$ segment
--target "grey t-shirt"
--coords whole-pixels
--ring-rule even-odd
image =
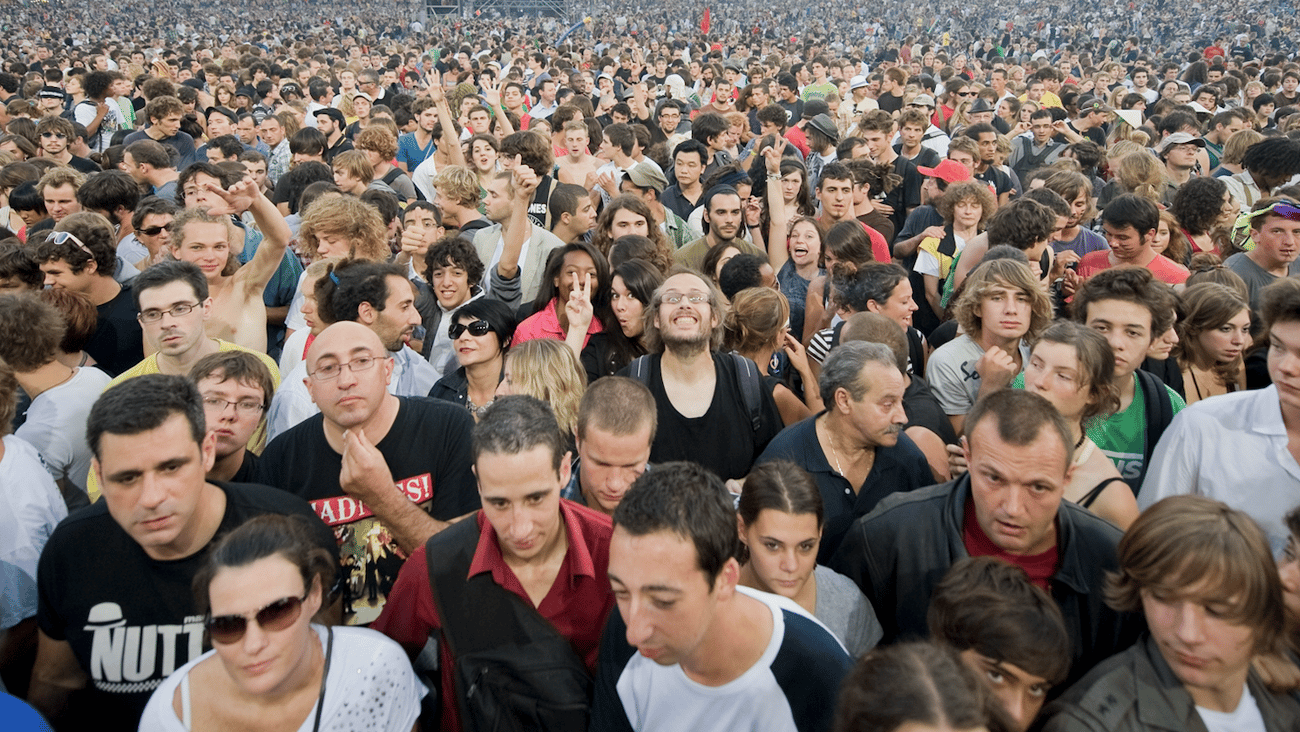
[[[852,657],[856,659],[875,647],[883,637],[883,629],[869,601],[851,579],[823,565],[817,565],[814,571],[817,593],[815,617],[827,627],[845,646]]]
[[[980,378],[975,367],[985,350],[968,335],[962,334],[935,350],[927,362],[926,380],[947,415],[965,415],[970,411],[979,394]],[[1029,348],[1022,339],[1020,346],[1022,364],[1028,361]]]
[[[1258,311],[1260,294],[1263,288],[1276,281],[1278,277],[1265,270],[1248,257],[1245,252],[1239,252],[1228,257],[1223,265],[1237,274],[1246,282],[1250,295],[1250,305],[1253,311]],[[1300,273],[1300,259],[1290,263],[1288,267],[1288,275],[1293,277]]]

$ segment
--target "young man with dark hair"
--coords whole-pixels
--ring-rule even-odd
[[[684,220],[689,220],[691,214],[700,204],[704,191],[702,183],[704,168],[709,158],[709,151],[702,143],[692,139],[679,143],[673,152],[673,172],[675,182],[664,190],[661,200],[665,206]]]
[[[179,173],[167,148],[152,140],[139,140],[125,146],[123,162],[129,175],[138,183],[145,185],[153,195],[170,200],[174,200],[177,192]]]
[[[566,244],[576,241],[588,241],[590,232],[594,228],[597,218],[596,209],[592,202],[590,193],[583,185],[560,183],[552,192],[549,205],[552,212],[553,224],[551,233]]]
[[[437,306],[421,314],[426,332],[421,353],[433,366],[439,377],[456,369],[453,351],[453,341],[448,332],[451,315],[462,306],[485,295],[485,291],[480,284],[483,279],[485,267],[471,244],[460,237],[444,237],[429,247],[422,260],[423,274]],[[518,279],[506,281],[494,270],[490,275],[492,283],[485,296],[516,308],[519,303]]]
[[[742,238],[744,222],[743,203],[734,187],[720,184],[710,189],[703,199],[705,235],[674,252],[674,262],[699,271],[710,249],[720,246],[731,246],[743,253],[755,254],[766,259],[766,252]]]
[[[112,228],[108,221],[98,214],[76,213],[68,216],[59,225],[59,230],[37,245],[34,255],[45,275],[45,284],[50,287],[61,287],[84,295],[97,307],[98,319],[95,334],[86,345],[86,351],[103,371],[114,377],[134,365],[144,354],[141,328],[136,318],[137,311],[129,284],[119,284],[113,276],[118,263]]]
[[[45,277],[31,249],[24,246],[15,238],[0,242],[0,294],[6,294],[27,291],[39,290],[44,287]]]
[[[100,171],[100,166],[88,159],[74,155],[70,149],[75,137],[75,131],[71,122],[59,116],[47,116],[38,121],[36,131],[39,136],[43,159],[49,159],[60,165],[70,167],[86,176]]]
[[[649,720],[666,729],[792,729],[829,730],[839,687],[853,661],[829,631],[789,599],[740,587],[739,543],[733,499],[717,476],[689,462],[659,466],[641,476],[615,509],[608,572],[619,612],[611,614],[603,635],[590,729],[629,730],[645,727]]]
[[[1088,253],[1081,260],[1076,271],[1079,278],[1085,279],[1101,271],[1120,266],[1142,267],[1149,270],[1157,279],[1170,285],[1183,284],[1189,275],[1188,270],[1180,264],[1151,250],[1160,220],[1159,209],[1149,199],[1133,194],[1124,194],[1114,199],[1101,211],[1100,218],[1109,249]]]
[[[1053,139],[1054,117],[1050,110],[1040,108],[1030,115],[1030,136],[1019,135],[1012,139],[1012,149],[1008,162],[1011,168],[1023,182],[1033,170],[1049,166],[1057,160],[1066,147]]]
[[[1105,270],[1090,278],[1076,294],[1071,308],[1074,320],[1103,333],[1115,356],[1114,384],[1120,397],[1119,409],[1112,415],[1089,426],[1087,435],[1115,464],[1121,476],[1139,498],[1151,457],[1162,434],[1175,415],[1185,407],[1185,401],[1157,377],[1140,369],[1152,342],[1173,327],[1175,300],[1171,288],[1159,281],[1146,268],[1125,267]]]
[[[1037,716],[1053,687],[1063,682],[1068,674],[1071,656],[1070,641],[1061,612],[1048,593],[1031,583],[1023,568],[986,556],[959,559],[936,585],[927,614],[927,625],[932,641],[956,650],[963,663],[983,681],[1014,722],[1014,732],[1025,732]]]
[[[151,98],[142,113],[148,123],[148,127],[132,133],[125,138],[124,144],[129,145],[139,140],[150,139],[171,147],[177,152],[176,167],[180,171],[195,161],[196,148],[193,137],[181,130],[181,123],[186,110],[183,104],[176,96],[163,95]]]
[[[973,124],[963,132],[963,136],[975,141],[978,147],[979,153],[974,172],[974,177],[989,184],[997,197],[999,205],[1003,205],[1009,201],[1013,188],[1011,177],[994,164],[997,151],[998,132],[990,123]]]
[[[1131,644],[1141,629],[1131,616],[1108,609],[1104,600],[1106,573],[1116,568],[1116,546],[1122,534],[1114,525],[1062,498],[1073,471],[1074,442],[1067,424],[1043,397],[1020,389],[1003,389],[979,401],[969,415],[961,444],[970,470],[949,483],[886,497],[873,512],[855,521],[829,566],[854,580],[871,602],[884,629],[883,643],[927,632],[926,615],[936,588],[936,579],[965,557],[993,557],[1024,569],[1031,583],[1049,592],[1061,612],[1070,641],[1070,679],[1077,679],[1099,662]]]
[[[465,515],[475,507],[469,437],[474,422],[467,411],[448,402],[392,395],[388,390],[395,363],[376,329],[357,322],[335,322],[319,334],[309,348],[303,366],[306,387],[319,412],[271,440],[254,470],[257,481],[303,497],[333,531],[344,557],[345,584],[344,621],[349,624],[367,624],[379,617],[403,559],[456,518]],[[400,272],[387,279],[411,290]]]
[[[261,486],[210,481],[205,474],[214,462],[215,437],[205,430],[204,406],[198,389],[186,377],[154,375],[130,380],[105,391],[90,409],[86,430],[94,472],[103,491],[103,499],[60,524],[42,552],[38,573],[38,648],[28,700],[49,719],[76,729],[134,730],[155,686],[177,669],[200,656],[207,648],[202,613],[195,601],[191,583],[214,539],[256,516],[270,514],[298,516],[309,525],[316,546],[338,557],[333,535],[302,500]]]
[[[921,204],[921,187],[923,180],[916,164],[896,153],[890,142],[895,130],[895,120],[883,109],[863,114],[858,127],[858,133],[866,142],[869,154],[876,163],[893,165],[893,172],[901,178],[901,182],[888,193],[881,191],[873,192],[872,206],[893,221],[895,232],[902,229],[910,212]]]
[[[732,155],[725,150],[730,145],[729,124],[724,116],[717,113],[709,112],[698,115],[692,122],[691,138],[706,147],[707,156],[701,178],[707,179],[719,168],[729,165],[733,162]]]
[[[562,492],[563,497],[611,516],[622,498],[635,480],[649,468],[649,458],[657,428],[657,414],[655,400],[649,389],[639,381],[611,375],[594,381],[584,394],[580,404],[575,433],[577,454],[574,461],[572,476]]]
[[[561,489],[569,482],[571,467],[552,409],[532,396],[502,396],[488,408],[473,429],[473,467],[480,509],[432,538],[403,564],[383,612],[372,626],[401,643],[414,658],[432,636],[437,639],[441,686],[438,696],[442,730],[476,729],[482,706],[458,676],[469,638],[482,636],[465,620],[494,606],[505,591],[514,611],[549,625],[547,635],[561,637],[571,651],[548,659],[553,665],[565,664],[576,673],[595,672],[602,629],[615,604],[607,579],[611,524],[605,515],[561,498]],[[563,680],[556,674],[545,688],[515,686],[514,693],[548,700],[569,691],[580,708],[569,713],[585,721],[589,684],[586,679]],[[520,642],[518,635],[497,635],[503,652],[508,644],[516,657],[533,648]],[[542,720],[534,717],[526,722],[541,725]],[[438,584],[431,584],[431,567]]]
[[[112,223],[116,230],[117,249],[119,256],[132,266],[140,265],[137,270],[149,265],[144,262],[143,248],[136,240],[133,224],[133,216],[140,199],[139,186],[129,174],[119,170],[109,170],[90,175],[85,183],[77,189],[77,199],[83,210],[100,214]]]
[[[207,430],[210,435],[215,435],[215,458],[206,475],[209,480],[246,482],[251,478],[258,456],[248,446],[259,444],[259,435],[264,433],[264,417],[277,386],[277,377],[260,358],[261,354],[238,350],[214,352],[198,360],[187,376],[198,388],[203,400]]]

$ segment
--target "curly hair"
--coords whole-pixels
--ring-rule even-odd
[[[368,126],[359,132],[354,142],[354,149],[375,152],[382,160],[391,160],[397,153],[397,139],[392,133],[382,127]]]
[[[1222,213],[1227,188],[1222,179],[1208,176],[1194,177],[1179,187],[1168,210],[1177,218],[1182,227],[1194,235],[1205,234],[1211,230]]]
[[[600,253],[608,257],[614,241],[611,229],[614,212],[621,210],[628,210],[645,219],[647,223],[648,237],[655,246],[656,254],[650,263],[665,274],[672,267],[673,257],[673,248],[655,222],[653,215],[644,200],[638,196],[630,194],[623,194],[612,198],[600,215],[592,235],[591,243]]]
[[[1053,314],[1051,302],[1028,266],[1011,259],[1000,259],[983,263],[973,270],[967,279],[964,289],[953,307],[953,316],[964,332],[974,339],[978,339],[982,326],[981,304],[997,288],[1010,288],[1018,290],[1030,298],[1031,310],[1031,320],[1024,338],[1032,341],[1051,323]]]
[[[61,312],[53,305],[40,298],[33,291],[0,296],[0,359],[17,372],[31,372],[54,360],[66,326]]]
[[[379,261],[386,261],[390,253],[387,241],[387,231],[384,223],[376,208],[358,199],[347,196],[331,196],[318,199],[310,204],[302,213],[302,224],[298,235],[302,253],[313,260],[319,256],[319,239],[321,235],[342,235],[351,242],[349,257]]]
[[[937,204],[938,213],[942,216],[945,222],[951,223],[954,219],[955,206],[960,202],[974,199],[980,204],[983,211],[978,227],[981,231],[997,209],[997,200],[985,182],[977,180],[972,180],[950,185],[939,200]]]

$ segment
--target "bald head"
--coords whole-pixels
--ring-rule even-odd
[[[379,336],[371,329],[359,323],[344,321],[328,326],[313,342],[306,355],[306,366],[309,376],[303,380],[312,399],[322,413],[328,425],[344,430],[365,425],[386,406],[393,410],[397,400],[386,391],[394,364]]]
[[[338,361],[347,361],[351,352],[357,349],[369,349],[373,355],[384,356],[386,350],[378,335],[367,326],[353,321],[342,321],[330,325],[315,338],[306,353],[305,358],[309,373],[315,370],[317,362],[328,355]]]

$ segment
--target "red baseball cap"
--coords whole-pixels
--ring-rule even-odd
[[[968,168],[961,164],[949,159],[945,159],[933,168],[918,166],[918,170],[923,176],[940,178],[950,184],[972,180],[972,175]]]

